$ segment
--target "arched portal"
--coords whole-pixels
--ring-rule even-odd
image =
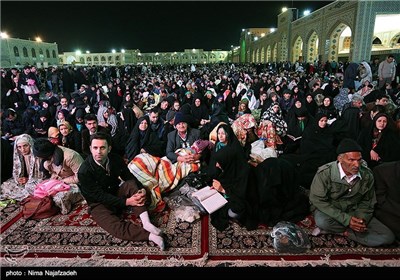
[[[266,62],[272,62],[272,61],[271,46],[269,46],[267,47],[266,56]]]
[[[400,46],[400,33],[396,33],[398,34],[394,35],[390,41],[390,42],[389,46],[391,47]]]
[[[273,49],[272,56],[272,60],[273,62],[277,62],[278,61],[277,54],[278,45],[279,44],[275,43]]]
[[[311,35],[308,40],[307,47],[307,62],[314,62],[318,60],[319,52],[318,48],[319,40],[317,33],[314,31]]]
[[[303,41],[301,37],[299,36],[298,36],[295,41],[292,48],[292,62],[299,61],[303,61]]]
[[[333,60],[338,61],[339,55],[342,56],[349,56],[351,43],[351,34],[352,34],[351,30],[349,26],[343,23],[339,23],[334,29],[331,34],[330,37],[329,60]]]
[[[263,46],[261,50],[261,55],[260,62],[265,63],[265,49]]]

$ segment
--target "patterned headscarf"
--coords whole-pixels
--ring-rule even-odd
[[[18,144],[27,143],[32,147],[33,145],[33,139],[30,135],[26,134],[22,134],[18,136],[17,137],[15,140],[15,148],[16,148]]]
[[[29,158],[30,163],[29,170],[27,170],[28,174],[28,179],[29,177],[28,183],[42,178],[43,176],[42,172],[39,171],[39,167],[40,161],[33,153],[33,148],[34,140],[30,135],[26,134],[22,134],[18,136],[14,142],[13,165],[13,179],[17,182],[20,175],[23,171],[24,165],[25,167],[24,157],[18,152],[17,145],[23,143],[28,143],[30,146],[30,153]]]

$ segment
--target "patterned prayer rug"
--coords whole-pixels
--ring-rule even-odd
[[[87,205],[83,204],[77,207],[68,215],[59,215],[46,219],[36,221],[22,219],[19,205],[11,204],[1,210],[0,214],[1,235],[1,266],[6,267],[16,266],[35,267],[45,266],[54,267],[170,267],[196,266],[211,267],[252,266],[284,267],[323,266],[391,266],[400,267],[400,249],[398,244],[385,248],[370,248],[362,246],[342,236],[328,235],[312,236],[311,232],[315,226],[312,217],[308,217],[299,223],[309,236],[312,246],[307,252],[300,254],[279,254],[272,246],[273,240],[270,235],[272,228],[260,227],[256,230],[249,231],[235,223],[231,222],[229,227],[223,232],[217,231],[209,222],[208,215],[192,223],[176,221],[173,211],[165,211],[151,217],[152,221],[165,232],[166,250],[161,252],[153,242],[134,242],[121,240],[113,237],[96,225],[87,212]],[[140,223],[140,220],[127,216],[133,223]]]
[[[301,254],[281,254],[276,251],[273,246],[273,239],[271,236],[272,227],[260,227],[256,230],[248,231],[236,223],[231,222],[228,228],[222,232],[218,231],[209,223],[209,258],[217,260],[239,258],[242,260],[253,260],[257,259],[262,260],[268,259],[269,260],[316,260],[325,258],[332,259],[345,259],[354,258],[359,259],[363,258],[388,259],[397,259],[400,267],[400,248],[398,244],[383,248],[384,247],[373,248],[363,246],[343,236],[328,234],[324,234],[317,236],[312,236],[311,232],[316,227],[312,216],[309,216],[297,224],[307,232],[312,248]]]
[[[139,242],[125,241],[112,236],[96,225],[88,213],[86,203],[75,208],[69,215],[58,215],[50,218],[39,220],[26,220],[21,217],[19,207],[15,205],[10,205],[1,210],[1,223],[2,227],[1,238],[1,256],[10,258],[14,257],[45,257],[56,256],[61,258],[66,257],[81,257],[88,258],[95,255],[111,259],[115,258],[126,259],[139,259],[145,256],[149,259],[164,259],[175,256],[191,259],[197,259],[203,257],[201,242],[201,221],[199,220],[193,223],[181,222],[176,221],[173,211],[164,211],[151,218],[153,223],[161,228],[165,234],[166,250],[162,251],[152,242]],[[127,214],[126,218],[135,223],[140,223],[140,220]]]

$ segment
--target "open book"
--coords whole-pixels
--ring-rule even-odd
[[[197,191],[192,194],[192,197],[197,198],[202,205],[207,211],[210,214],[216,211],[225,205],[228,201],[217,191],[208,186],[205,187]]]

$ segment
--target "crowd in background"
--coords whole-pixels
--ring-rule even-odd
[[[61,147],[73,150],[84,159],[90,155],[90,135],[100,131],[110,135],[112,139],[112,151],[123,157],[127,165],[140,154],[146,153],[159,158],[166,156],[171,162],[191,162],[187,156],[175,154],[171,142],[173,132],[180,129],[180,123],[186,123],[183,133],[194,133],[193,140],[182,139],[178,146],[187,149],[198,139],[213,141],[215,145],[209,154],[204,153],[201,158],[201,169],[212,174],[216,159],[219,164],[233,172],[240,170],[242,184],[255,185],[270,179],[261,192],[255,189],[262,197],[272,195],[265,190],[276,192],[273,198],[265,198],[269,205],[249,210],[240,197],[224,214],[214,215],[215,226],[222,229],[226,227],[226,216],[233,217],[240,212],[253,212],[245,222],[250,229],[256,223],[271,223],[281,219],[290,210],[295,212],[290,218],[303,215],[310,206],[293,193],[293,186],[309,189],[313,178],[319,166],[335,160],[337,144],[344,138],[353,138],[363,149],[363,158],[371,169],[383,163],[400,160],[400,99],[399,68],[390,54],[385,60],[355,63],[329,61],[316,63],[287,62],[260,64],[149,65],[54,67],[39,70],[34,66],[26,66],[20,70],[14,68],[1,70],[2,183],[12,177],[14,167],[3,164],[13,159],[13,146],[18,136],[26,134],[35,139],[44,138]],[[284,174],[289,170],[294,171],[286,176],[287,181],[279,183],[286,192],[278,193],[271,181],[276,174]],[[217,153],[219,148],[231,145],[236,155]],[[219,140],[220,132],[232,138],[224,143]],[[247,167],[232,166],[232,162],[240,162]],[[238,184],[229,178],[227,184]],[[250,197],[248,201],[261,198]]]

